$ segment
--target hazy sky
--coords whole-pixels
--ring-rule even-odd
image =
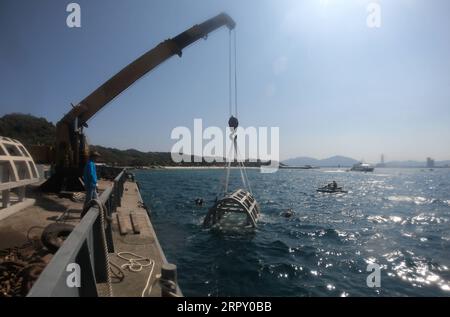
[[[388,160],[411,159],[422,160],[427,156],[450,160],[450,0],[380,0],[382,24],[380,29],[369,29],[366,24],[368,0],[201,0],[121,1],[79,0],[82,12],[80,30],[66,27],[66,5],[72,1],[46,1],[0,0],[0,115],[12,112],[30,113],[57,122],[70,107],[70,103],[77,103],[123,67],[160,42],[223,11],[229,13],[237,22],[240,123],[244,126],[280,126],[281,157],[310,156],[322,158],[337,154],[375,162],[383,152]],[[228,118],[228,30],[222,29],[185,50],[182,58],[174,57],[141,80],[117,98],[92,120],[87,131],[91,143],[121,148],[135,148],[146,151],[169,151],[175,141],[170,139],[171,130],[177,126],[193,127],[193,118],[202,118],[205,125],[224,126]]]

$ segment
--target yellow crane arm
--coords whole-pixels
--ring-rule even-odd
[[[186,31],[171,39],[166,40],[134,61],[124,68],[83,100],[68,113],[64,117],[61,121],[66,123],[70,123],[77,119],[77,127],[83,126],[92,117],[113,99],[150,71],[168,59],[175,55],[181,56],[184,48],[202,38],[204,38],[213,31],[223,26],[227,26],[231,30],[235,28],[235,23],[229,15],[222,13],[208,20],[201,24],[194,26]]]
[[[208,34],[225,25],[231,30],[235,28],[235,23],[228,14],[222,13],[202,23],[191,28],[171,39],[164,41],[128,65],[75,106],[56,124],[55,163],[55,173],[40,188],[45,191],[58,192],[63,189],[77,191],[84,189],[80,179],[88,155],[89,147],[82,129],[87,126],[87,121],[91,118],[112,100],[138,80],[153,69],[174,55],[181,56],[184,48],[202,38],[206,38]]]

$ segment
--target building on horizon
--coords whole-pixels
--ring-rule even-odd
[[[386,167],[384,154],[381,154],[380,163],[377,164],[376,167],[382,168]]]
[[[429,168],[433,168],[435,167],[435,163],[434,159],[433,159],[429,157],[427,158],[426,167]]]

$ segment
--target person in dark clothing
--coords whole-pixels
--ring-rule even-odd
[[[337,181],[334,181],[326,186],[330,189],[336,190],[338,187],[337,183],[335,182]]]

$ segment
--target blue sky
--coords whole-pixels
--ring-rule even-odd
[[[70,103],[77,103],[123,67],[160,42],[223,11],[229,13],[237,23],[239,116],[242,126],[280,126],[280,143],[281,157],[310,156],[322,158],[337,154],[375,162],[383,152],[387,160],[424,159],[427,155],[439,159],[450,159],[450,22],[450,2],[446,0],[380,0],[382,19],[381,29],[370,29],[366,24],[368,0],[204,0],[120,1],[80,0],[82,28],[73,30],[66,26],[66,6],[70,1],[46,1],[0,0],[0,115],[12,112],[30,113],[57,122],[70,107]],[[87,132],[91,143],[120,148],[135,148],[145,151],[169,151],[175,141],[170,139],[170,131],[177,126],[193,127],[193,118],[202,118],[206,126],[224,126],[228,118],[228,30],[222,29],[186,49],[182,58],[174,57],[138,82],[108,105],[91,122]]]

